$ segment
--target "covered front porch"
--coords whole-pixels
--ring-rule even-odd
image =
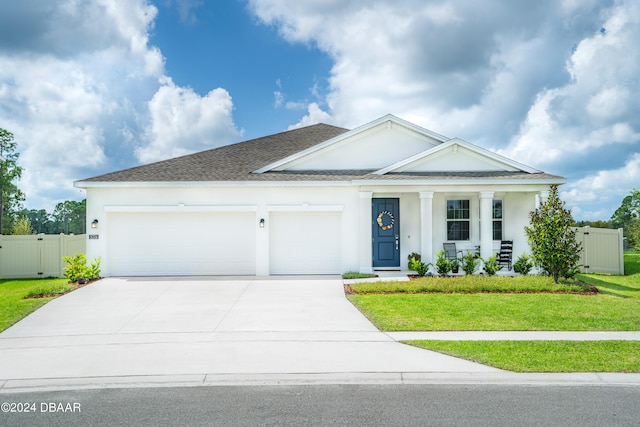
[[[485,260],[499,251],[501,240],[513,240],[513,260],[523,253],[530,251],[524,229],[529,223],[529,215],[549,194],[548,186],[541,186],[539,190],[483,187],[475,189],[446,188],[396,189],[374,188],[360,191],[359,222],[360,261],[359,270],[364,273],[407,270],[408,254],[419,253],[425,263],[435,263],[439,251],[443,249],[443,243],[452,242],[456,244],[456,249],[464,254],[468,252],[478,253]],[[378,258],[376,243],[377,235],[388,233],[391,240],[390,251],[397,250],[396,260],[386,262]],[[393,217],[393,223],[383,224],[380,218],[386,215],[376,203],[380,199],[397,200],[398,210]]]

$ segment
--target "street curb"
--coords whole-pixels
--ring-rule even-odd
[[[349,373],[303,373],[281,374],[258,373],[254,374],[198,374],[67,378],[19,379],[0,380],[0,394],[21,393],[48,391],[131,388],[223,386],[280,386],[303,385],[499,385],[548,386],[617,386],[640,387],[640,374],[608,373],[566,373],[556,374],[499,372],[495,373],[433,373],[411,372],[353,372]]]

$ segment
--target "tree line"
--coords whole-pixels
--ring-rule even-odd
[[[42,233],[47,234],[84,234],[86,231],[86,199],[79,201],[67,201],[58,203],[53,212],[49,213],[44,209],[23,209],[15,212],[17,219],[14,223],[12,234],[38,234]]]
[[[17,181],[21,178],[23,169],[18,164],[19,153],[17,151],[17,146],[12,133],[0,127],[0,234],[37,234],[41,233],[48,234],[82,234],[86,232],[86,199],[81,201],[66,201],[58,203],[52,213],[42,209],[26,209],[22,207],[25,200],[25,194],[18,188]]]

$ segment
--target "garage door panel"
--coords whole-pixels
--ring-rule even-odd
[[[341,274],[341,212],[275,212],[270,215],[270,268],[271,274]]]
[[[112,275],[194,275],[255,274],[255,214],[251,213],[117,213],[109,216],[109,263]]]

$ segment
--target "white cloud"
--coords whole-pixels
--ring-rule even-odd
[[[151,122],[146,131],[146,138],[148,144],[137,149],[136,156],[141,162],[146,163],[178,156],[201,150],[228,144],[241,135],[234,125],[232,118],[233,103],[229,94],[226,90],[219,88],[211,91],[202,98],[191,89],[178,87],[169,81],[158,90],[149,103]]]
[[[622,200],[632,189],[637,188],[640,181],[640,153],[634,153],[625,161],[624,165],[616,169],[602,170],[573,182],[568,183],[562,194],[563,199],[567,201],[567,205],[575,207],[583,204],[588,207],[595,206],[594,211],[580,211],[581,217],[596,219],[609,219]],[[602,203],[606,203],[606,207],[602,208]]]
[[[573,39],[564,46],[558,44],[558,37],[573,37],[577,42],[585,32],[585,23],[574,17],[575,9],[567,6],[566,16],[557,12],[552,1],[520,4],[463,0],[443,2],[426,2],[415,0],[401,0],[396,2],[368,1],[299,2],[291,0],[249,1],[250,10],[266,24],[275,25],[286,40],[316,45],[335,60],[329,80],[329,94],[318,104],[327,105],[327,111],[337,123],[350,127],[359,125],[387,113],[415,119],[420,124],[452,136],[460,136],[475,142],[503,145],[518,129],[537,93],[546,87],[566,81],[570,76],[564,67]],[[586,5],[579,11],[586,16],[592,6]],[[480,140],[487,135],[495,135],[486,141]]]
[[[137,159],[155,159],[214,145],[211,137],[220,137],[214,144],[227,143],[239,134],[230,117],[233,106],[229,95],[224,89],[216,89],[204,96],[197,95],[191,89],[177,87],[165,76],[164,59],[160,51],[148,42],[158,10],[148,0],[62,0],[51,2],[26,0],[5,4],[0,18],[0,126],[13,132],[21,155],[18,163],[25,169],[19,185],[27,197],[26,207],[52,209],[58,201],[83,196],[73,186],[73,181],[136,164]],[[199,2],[177,1],[186,19],[192,15]]]
[[[610,171],[623,170],[632,174],[634,161],[624,167],[625,160],[637,153],[640,140],[640,83],[640,50],[636,47],[640,36],[640,6],[633,0],[576,0],[525,2],[454,0],[444,2],[412,0],[384,1],[378,0],[342,1],[249,0],[249,9],[264,23],[275,27],[286,40],[315,47],[329,54],[333,60],[327,96],[310,106],[308,112],[294,127],[323,120],[352,128],[389,112],[451,137],[458,136],[549,172],[569,176],[569,182],[580,182],[586,176],[610,176]],[[565,192],[575,200],[598,203],[598,196],[576,188]],[[627,193],[630,182],[625,179],[609,182],[618,193]],[[607,209],[584,208],[582,212],[598,213]]]
[[[636,78],[640,70],[640,52],[634,47],[640,36],[640,6],[630,2],[610,10],[610,15],[604,23],[605,33],[598,31],[579,43],[567,64],[572,80],[562,87],[542,91],[530,109],[519,133],[504,151],[506,155],[518,156],[522,159],[540,166],[555,165],[576,154],[593,155],[595,149],[612,150],[617,144],[632,145],[640,143],[640,129],[637,114],[640,109],[640,100],[630,94],[640,92],[640,81]]]
[[[330,115],[326,112],[321,109],[317,103],[311,103],[307,110],[308,114],[302,118],[299,122],[293,125],[289,126],[288,130],[294,129],[319,123],[328,123],[332,120]]]

